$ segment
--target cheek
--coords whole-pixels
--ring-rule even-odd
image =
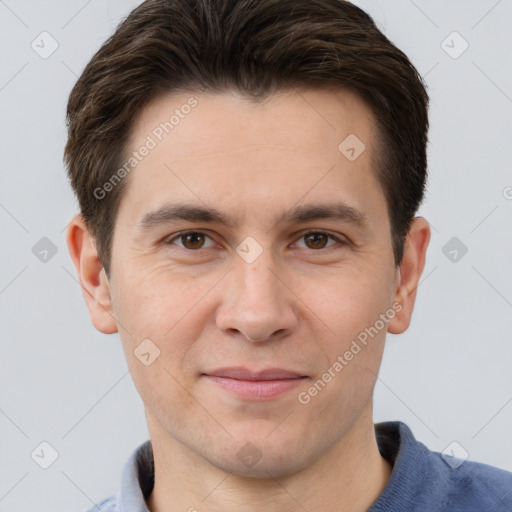
[[[115,306],[115,312],[118,319],[123,325],[132,338],[142,339],[146,337],[163,342],[181,330],[183,324],[187,317],[201,301],[215,282],[215,276],[206,276],[202,278],[181,273],[167,266],[163,266],[155,268],[136,277],[136,271],[131,273],[131,278],[124,277],[118,293],[119,300]]]
[[[122,286],[117,287],[115,313],[126,359],[136,386],[143,399],[158,400],[158,396],[170,395],[180,402],[179,391],[180,386],[189,387],[189,371],[186,367],[187,355],[204,328],[204,313],[205,295],[212,285],[209,278],[203,280],[180,276],[172,272],[159,271],[146,274],[138,279],[125,279]]]
[[[146,279],[134,280],[122,289],[121,299],[116,308],[116,314],[123,327],[120,331],[125,356],[135,385],[145,405],[159,416],[169,408],[169,404],[180,410],[189,410],[193,405],[193,399],[187,391],[191,389],[192,381],[184,363],[191,348],[200,335],[202,326],[197,317],[207,285],[194,287],[189,284],[194,279],[183,280],[169,274],[161,273]],[[169,423],[168,428],[174,427]]]
[[[377,269],[370,270],[368,267],[359,269],[353,267],[349,269],[340,269],[335,273],[330,273],[320,277],[313,283],[309,280],[302,282],[301,289],[298,295],[306,298],[305,303],[315,316],[322,321],[325,328],[324,348],[332,356],[336,356],[356,338],[360,333],[373,326],[380,316],[389,309],[392,296],[392,286],[383,280]],[[380,331],[386,331],[379,323]]]
[[[349,286],[347,291],[343,292],[343,288],[339,286],[332,288],[332,299],[321,314],[326,323],[335,332],[320,338],[320,345],[325,356],[323,365],[308,391],[318,407],[318,417],[322,417],[326,422],[328,417],[335,421],[339,417],[348,418],[355,417],[366,405],[371,398],[381,362],[388,322],[393,318],[389,314],[385,322],[380,316],[390,310],[387,294],[381,293],[359,279],[358,285]]]

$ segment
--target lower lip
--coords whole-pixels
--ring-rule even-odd
[[[293,389],[303,382],[305,378],[297,378],[273,380],[249,381],[245,380],[241,380],[225,377],[213,376],[207,375],[206,377],[221,387],[243,398],[250,399],[261,399],[259,400],[270,399]]]

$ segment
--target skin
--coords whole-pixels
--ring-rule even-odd
[[[406,241],[403,262],[395,267],[385,197],[372,169],[371,157],[374,151],[373,115],[362,99],[350,92],[308,89],[277,94],[261,105],[234,94],[193,94],[199,104],[133,170],[117,216],[113,243],[110,281],[105,276],[92,239],[80,215],[74,217],[66,233],[69,250],[78,273],[93,325],[104,334],[119,332],[131,375],[144,403],[155,460],[155,487],[147,502],[151,512],[196,511],[315,511],[365,511],[377,498],[390,478],[391,468],[378,451],[372,417],[372,396],[384,348],[386,332],[398,334],[408,329],[430,236],[427,220],[415,217]],[[307,376],[292,390],[265,401],[242,400],[201,374],[226,366],[242,366],[254,370],[277,366]],[[142,234],[135,228],[140,217],[167,202],[177,200],[214,207],[239,222],[232,229],[218,223],[173,221]],[[299,204],[324,203],[341,200],[367,215],[368,223],[364,229],[344,220],[322,219],[298,223],[275,222],[275,216]],[[299,402],[297,393],[308,390],[351,346],[351,342],[395,304],[402,308],[307,405]],[[192,95],[183,93],[158,98],[143,111],[134,125],[127,153],[140,147],[154,128]],[[352,162],[337,149],[348,134],[355,134],[367,149]],[[136,358],[133,351],[147,337],[160,349],[160,355],[147,367]],[[250,235],[263,250],[254,262],[248,264],[235,250]],[[260,459],[249,466],[238,453],[249,442]],[[330,238],[311,239],[303,234],[309,228],[337,236],[344,244]],[[190,229],[207,235],[191,241],[175,236]]]

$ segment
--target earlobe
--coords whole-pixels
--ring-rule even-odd
[[[417,288],[425,265],[426,253],[430,239],[430,228],[428,223],[423,217],[417,217],[413,219],[407,238],[405,242],[403,258],[399,269],[397,273],[397,287],[395,291],[394,303],[400,303],[402,308],[390,322],[388,326],[388,332],[395,334],[399,334],[405,331],[409,327],[415,302]]]
[[[110,286],[101,262],[98,256],[94,240],[89,231],[82,216],[77,214],[69,223],[66,235],[66,240],[70,254],[77,272],[83,295],[86,302],[93,325],[102,333],[107,334],[118,332],[117,324],[114,317]]]

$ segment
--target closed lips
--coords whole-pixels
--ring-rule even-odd
[[[251,371],[242,367],[233,367],[231,368],[225,368],[219,369],[205,373],[204,375],[233,379],[237,380],[254,381],[284,380],[305,378],[305,375],[292,371],[276,368],[271,368],[259,371]]]

